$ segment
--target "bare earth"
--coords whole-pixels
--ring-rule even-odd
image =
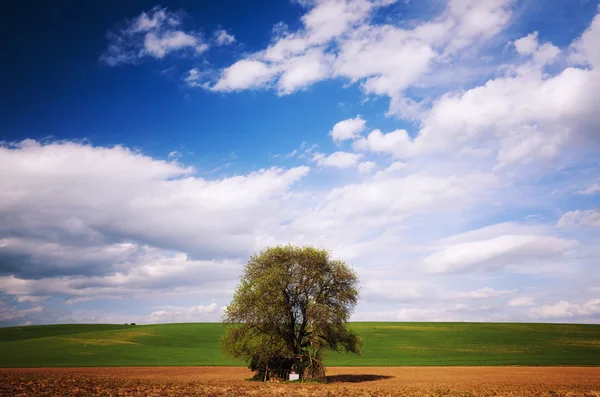
[[[328,384],[287,384],[255,382],[244,380],[252,375],[245,367],[110,367],[106,368],[54,368],[0,369],[0,396],[194,396],[427,396],[587,396],[600,396],[600,367],[327,367]]]

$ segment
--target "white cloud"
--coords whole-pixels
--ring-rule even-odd
[[[305,176],[310,169],[305,166],[290,169],[270,168],[228,178],[209,180],[194,176],[194,169],[172,161],[156,160],[122,147],[105,148],[69,142],[41,144],[30,139],[12,146],[0,146],[0,173],[6,176],[0,182],[0,237],[18,235],[31,241],[52,237],[48,244],[86,245],[90,247],[100,247],[137,242],[172,250],[180,250],[204,257],[245,255],[254,249],[255,236],[275,208],[284,205],[281,199],[291,185]],[[4,241],[5,249],[26,242]],[[222,234],[221,245],[219,249],[215,244],[215,238]]]
[[[545,43],[541,45],[538,41],[538,32],[534,32],[526,36],[514,41],[514,45],[517,52],[518,53],[523,56],[528,56],[532,55],[535,63],[539,65],[544,65],[555,60],[561,52],[559,48],[549,43]]]
[[[332,139],[336,142],[341,142],[343,141],[357,138],[361,132],[365,130],[366,121],[362,119],[360,115],[359,115],[354,118],[347,119],[336,123],[330,132]]]
[[[509,22],[512,14],[511,7],[515,1],[511,0],[449,0],[447,13],[450,15],[449,20],[453,24],[452,35],[449,50],[456,51],[465,47],[471,43],[487,39],[499,33]]]
[[[600,192],[600,185],[599,183],[595,183],[593,184],[592,184],[586,188],[578,192],[579,194],[584,195],[592,195],[597,193]]]
[[[220,311],[217,304],[213,302],[207,305],[200,305],[191,307],[186,309],[172,310],[160,310],[152,312],[143,322],[146,323],[171,323],[194,322],[201,322],[220,321]]]
[[[488,240],[504,235],[542,235],[548,233],[549,231],[547,226],[533,223],[504,222],[502,223],[489,225],[482,228],[468,231],[441,239],[440,243],[442,247],[446,247],[457,244]]]
[[[397,133],[386,142],[382,133],[374,133],[373,141],[380,145],[363,145],[374,150],[389,152],[399,155],[417,155],[428,152],[452,152],[462,146],[469,145],[476,141],[482,146],[486,143],[497,150],[497,167],[504,167],[512,163],[526,164],[538,159],[554,159],[564,148],[584,142],[593,143],[592,126],[598,124],[597,112],[593,110],[598,99],[600,80],[596,71],[568,68],[553,77],[548,77],[537,71],[530,72],[526,70],[521,74],[493,79],[483,85],[461,93],[445,95],[436,102],[423,122],[417,137],[411,141],[404,133]]]
[[[361,175],[363,175],[370,174],[375,167],[376,165],[374,162],[370,161],[365,161],[358,164],[358,170]]]
[[[266,64],[262,62],[254,60],[242,60],[237,62],[228,68],[223,70],[220,79],[211,89],[217,91],[232,91],[250,88],[256,88],[261,87],[269,83],[275,74],[274,70]]]
[[[517,64],[495,70],[495,76],[483,85],[466,90],[450,91],[436,99],[429,97],[422,101],[406,97],[405,89],[419,87],[426,80],[451,66],[460,70],[461,50],[470,47],[476,52],[479,45],[499,33],[509,23],[513,1],[507,0],[465,1],[450,1],[445,11],[432,20],[415,23],[409,29],[390,24],[374,24],[369,17],[373,11],[384,4],[358,0],[339,2],[331,0],[320,2],[310,9],[302,19],[304,27],[298,31],[278,33],[269,47],[250,55],[222,72],[221,77],[210,89],[224,91],[251,88],[276,87],[280,94],[288,94],[325,78],[343,77],[360,84],[365,93],[390,97],[390,113],[420,122],[420,128],[415,135],[401,129],[386,134],[377,129],[354,143],[355,149],[390,154],[396,157],[417,157],[427,153],[455,154],[467,146],[481,153],[494,153],[496,158],[496,170],[541,161],[552,162],[562,155],[564,148],[587,148],[590,143],[599,143],[594,133],[600,123],[595,104],[600,102],[600,79],[596,70],[570,67],[556,73],[546,73],[545,67],[559,58],[561,50],[550,42],[540,43],[537,31],[514,41],[515,49],[525,57]],[[594,47],[590,44],[600,27],[597,16],[588,30],[572,46],[572,56],[593,65]],[[352,130],[334,135],[335,142],[356,138],[358,133]],[[256,71],[247,71],[237,64],[255,67]],[[356,119],[357,128],[365,127]]]
[[[563,228],[579,226],[596,227],[600,226],[600,209],[592,209],[590,210],[578,210],[566,212],[559,220],[557,224],[557,228]]]
[[[371,279],[361,284],[361,298],[370,301],[415,301],[422,297],[422,293],[420,291],[423,287],[422,283],[418,282],[402,280],[387,280]]]
[[[201,71],[199,68],[192,68],[186,72],[186,73],[183,77],[183,81],[190,87],[201,87],[206,86],[206,79],[209,73]]]
[[[536,303],[534,303],[535,299],[531,296],[524,295],[526,296],[522,296],[516,297],[507,302],[507,306],[518,307],[528,306],[532,306]]]
[[[358,162],[363,156],[362,154],[351,153],[347,152],[335,152],[327,156],[322,154],[315,154],[312,159],[320,166],[328,167],[341,168],[339,169],[356,167]]]
[[[92,301],[96,299],[96,297],[84,296],[85,297],[70,298],[65,301],[65,302],[67,305],[71,305],[77,303],[88,302]]]
[[[347,1],[327,0],[318,3],[302,17],[303,28],[296,32],[291,33],[287,32],[280,37],[275,37],[273,43],[267,48],[237,62],[233,65],[223,70],[218,80],[209,89],[216,91],[227,91],[270,87],[267,83],[277,78],[276,86],[280,94],[288,94],[298,89],[302,89],[315,82],[331,76],[333,56],[325,52],[324,46],[333,39],[341,35],[348,29],[366,18],[371,10],[376,6],[375,2],[364,0],[351,0]]]
[[[298,152],[297,148],[296,150],[295,148],[293,151],[288,153],[285,157],[287,158],[291,158],[295,156]]]
[[[377,172],[374,176],[374,179],[387,179],[391,177],[397,176],[402,173],[406,173],[408,166],[405,162],[396,161],[386,168]]]
[[[379,178],[374,177],[363,181],[331,189],[313,210],[301,214],[286,227],[293,237],[319,235],[325,230],[345,242],[339,251],[348,255],[344,250],[350,244],[359,242],[365,234],[381,233],[383,228],[397,224],[407,218],[427,213],[438,213],[451,209],[455,212],[475,203],[487,194],[492,192],[496,182],[492,175],[470,174],[457,177],[436,176],[423,173],[413,173],[408,175],[398,175],[392,174]],[[354,228],[348,228],[347,224],[352,224]],[[312,240],[308,243],[322,243]]]
[[[209,47],[200,34],[191,31],[187,32],[179,29],[183,21],[183,14],[172,12],[165,8],[155,7],[148,12],[143,12],[137,17],[124,23],[125,26],[108,32],[107,37],[109,42],[108,49],[100,56],[100,61],[110,66],[114,66],[126,63],[137,63],[143,58],[148,56],[157,59],[161,59],[171,53],[186,51],[196,55],[205,52]]]
[[[216,30],[214,33],[215,41],[218,46],[224,46],[228,45],[233,44],[236,40],[234,36],[223,29],[219,29],[221,30]]]
[[[390,100],[387,114],[405,119],[382,121],[376,113],[368,119],[382,128],[366,131],[366,120],[359,116],[339,122],[328,132],[337,145],[351,140],[353,151],[318,153],[305,142],[285,157],[321,166],[358,169],[332,181],[325,171],[304,182],[309,167],[271,168],[219,178],[202,178],[174,152],[164,161],[119,146],[107,148],[71,142],[0,144],[0,294],[13,296],[19,307],[8,310],[17,322],[36,321],[36,313],[17,314],[20,307],[53,296],[68,304],[75,320],[107,321],[106,315],[76,312],[93,299],[131,299],[146,303],[156,297],[176,300],[181,307],[154,307],[134,321],[217,321],[223,304],[230,298],[244,260],[262,247],[279,243],[309,244],[327,248],[359,269],[363,296],[356,319],[453,320],[511,319],[534,314],[573,313],[570,319],[577,321],[600,281],[593,271],[597,256],[591,230],[565,227],[596,224],[597,210],[569,211],[556,225],[521,223],[525,214],[539,214],[538,223],[549,217],[579,188],[582,195],[595,193],[589,177],[597,162],[584,163],[587,178],[580,175],[583,154],[595,154],[598,145],[600,75],[596,65],[597,20],[571,47],[568,67],[562,50],[534,34],[513,41],[516,51],[494,52],[511,38],[513,29],[493,39],[510,22],[511,0],[449,0],[446,9],[428,20],[398,21],[393,13],[387,19],[375,11],[389,2],[360,0],[325,0],[308,3],[298,31],[279,24],[269,45],[218,71],[197,65],[180,78],[187,86],[225,92],[249,89],[272,89],[282,96],[329,78],[352,84],[369,96],[365,107],[376,112],[378,95]],[[197,55],[206,44],[197,32],[182,29],[182,15],[155,8],[111,33],[113,64],[165,57],[170,54]],[[541,306],[532,312],[515,308],[544,303],[540,294],[518,296],[511,300],[508,295],[551,286],[556,305]],[[581,286],[582,302],[571,303],[571,285]],[[220,31],[210,36],[212,45],[219,45]],[[191,308],[192,302],[217,302]],[[49,318],[49,308],[37,313]],[[228,165],[201,174],[213,174]]]
[[[278,62],[305,52],[308,48],[317,48],[340,36],[348,30],[367,18],[370,12],[378,4],[365,0],[351,0],[345,1],[327,0],[319,2],[302,17],[303,28],[295,32],[286,32],[282,36],[274,38],[274,42],[264,51],[264,59],[273,62]]]
[[[515,47],[515,48],[520,55],[532,55],[537,49],[539,45],[538,40],[538,32],[534,32],[513,42]]]
[[[281,95],[289,94],[295,91],[306,87],[317,81],[324,79],[330,75],[331,63],[331,58],[318,49],[309,49],[304,54],[286,59],[282,65],[278,69],[282,71],[277,83],[278,90]]]
[[[417,80],[427,69],[435,56],[435,52],[429,44],[414,37],[414,32],[410,32],[387,25],[383,26],[364,26],[350,33],[349,38],[340,44],[340,50],[335,63],[335,74],[356,81],[364,79],[362,86],[366,93],[391,96],[402,91]]]
[[[600,50],[597,44],[600,39],[600,7],[599,12],[593,19],[591,24],[581,36],[580,38],[571,45],[571,61],[582,64],[590,65],[594,67],[600,67]]]
[[[446,314],[444,311],[435,309],[411,308],[400,308],[402,309],[374,312],[358,312],[352,316],[352,321],[397,321],[401,322],[406,321],[450,321],[455,320],[459,317]]]
[[[41,314],[44,310],[44,306],[37,306],[25,309],[22,309],[10,306],[7,306],[4,302],[0,301],[0,324],[4,325],[9,324],[13,324],[18,321],[23,324],[27,323],[27,319],[31,318],[37,314]]]
[[[134,252],[113,263],[99,263],[92,273],[78,263],[74,263],[67,275],[49,271],[47,270],[57,263],[56,257],[49,257],[44,264],[46,271],[35,274],[28,274],[27,270],[0,277],[0,292],[17,296],[18,301],[31,302],[44,299],[49,296],[66,298],[66,304],[99,299],[133,298],[142,296],[151,297],[160,291],[161,296],[207,294],[215,296],[229,295],[232,291],[236,276],[242,268],[241,262],[224,260],[220,261],[211,260],[203,261],[193,260],[183,253],[168,256],[163,251],[146,247],[139,247],[138,252]],[[44,258],[44,254],[38,254],[40,258]]]
[[[409,153],[412,142],[406,130],[398,130],[385,134],[378,129],[371,132],[366,138],[362,138],[354,142],[354,148],[357,150],[365,150],[380,153],[391,154],[397,157],[402,157]]]
[[[567,301],[560,301],[554,304],[550,304],[528,309],[528,313],[531,317],[538,318],[567,318],[576,317],[580,318],[589,316],[600,315],[600,299],[592,299],[580,304]]]
[[[502,234],[491,238],[475,238],[471,241],[450,243],[424,259],[424,264],[429,271],[435,273],[448,273],[466,271],[496,269],[504,269],[510,271],[518,271],[539,263],[540,261],[564,258],[568,252],[578,245],[577,241],[563,239],[558,237],[527,234]]]
[[[465,292],[460,292],[449,295],[449,297],[456,299],[485,299],[505,296],[510,295],[514,292],[510,290],[496,290],[492,288],[488,287],[484,287],[473,291]]]
[[[51,298],[48,296],[36,296],[22,295],[17,297],[17,302],[20,303],[35,303]]]
[[[279,78],[275,85],[280,94],[287,94],[327,78],[344,77],[353,82],[360,82],[365,93],[388,96],[395,103],[393,111],[402,113],[408,110],[399,103],[409,103],[402,100],[402,91],[415,83],[426,73],[434,69],[446,70],[449,57],[455,56],[459,50],[472,45],[477,45],[498,33],[509,22],[511,0],[462,1],[450,1],[445,11],[431,21],[423,21],[410,28],[401,28],[391,24],[372,24],[371,16],[377,10],[391,4],[396,1],[343,0],[325,0],[309,4],[313,6],[301,17],[302,27],[291,33],[284,24],[276,25],[272,42],[267,48],[249,55],[241,61],[262,61],[273,73],[269,75],[272,80]],[[255,79],[245,78],[246,72],[241,68],[236,68],[223,75],[210,89],[221,91],[229,91],[229,78],[243,82],[237,89],[269,88],[259,75]]]
[[[352,321],[397,321],[401,322],[410,321],[418,321],[435,322],[439,321],[450,322],[463,321],[467,320],[472,321],[494,321],[497,314],[490,307],[486,306],[471,307],[462,304],[452,306],[454,307],[438,305],[432,308],[414,307],[405,307],[393,310],[362,312],[358,312],[352,317]]]
[[[149,55],[159,59],[163,58],[164,56],[173,51],[188,47],[195,47],[196,52],[200,53],[208,49],[207,45],[202,43],[198,45],[198,39],[190,35],[180,31],[176,31],[174,32],[168,32],[161,36],[151,33],[146,34],[144,41],[144,46]]]

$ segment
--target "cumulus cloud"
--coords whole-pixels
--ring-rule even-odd
[[[210,46],[204,41],[200,33],[181,30],[184,14],[180,12],[173,12],[157,6],[147,12],[142,12],[139,16],[121,23],[121,27],[113,29],[107,33],[108,47],[99,60],[110,66],[115,66],[121,64],[134,64],[146,57],[161,59],[171,53],[180,53],[185,52],[195,55],[205,52]]]
[[[582,195],[592,195],[597,193],[600,192],[600,185],[599,183],[595,183],[590,185],[584,189],[579,191],[578,193]]]
[[[313,159],[318,165],[327,167],[342,168],[347,168],[356,167],[357,163],[364,155],[354,153],[344,152],[335,152],[329,155],[326,155],[318,153],[313,156]]]
[[[45,299],[49,296],[66,298],[68,304],[99,299],[133,298],[143,296],[148,296],[160,292],[162,296],[189,294],[197,294],[199,289],[205,293],[222,296],[232,292],[236,274],[242,269],[241,262],[229,261],[198,261],[190,259],[186,254],[180,253],[173,256],[169,256],[157,249],[147,249],[145,254],[130,257],[107,266],[100,267],[92,274],[87,274],[85,270],[73,267],[69,275],[51,273],[56,263],[50,260],[44,264],[48,269],[46,274],[33,274],[27,269],[17,269],[12,274],[0,277],[0,292],[16,296],[19,302],[38,302]]]
[[[5,304],[4,302],[0,301],[0,325],[4,326],[12,324],[19,324],[26,325],[31,324],[31,319],[38,315],[44,311],[44,307],[40,305],[28,308],[19,308]]]
[[[421,281],[391,280],[371,279],[361,284],[361,298],[368,301],[379,302],[385,302],[389,301],[400,302],[414,302],[422,298],[424,294],[423,292],[424,286]]]
[[[484,287],[473,291],[465,292],[457,292],[448,296],[456,299],[485,299],[505,296],[510,295],[514,292],[510,290],[496,290],[492,288],[488,287]]]
[[[452,152],[458,147],[470,145],[474,142],[496,151],[498,169],[514,163],[526,164],[538,159],[552,159],[557,157],[563,148],[586,142],[594,144],[593,125],[599,125],[600,120],[594,110],[600,81],[597,71],[572,68],[568,68],[552,78],[538,72],[522,71],[513,76],[500,77],[489,81],[484,85],[454,95],[449,94],[436,101],[428,114],[422,121],[421,128],[414,139],[403,129],[385,134],[378,129],[354,144],[357,149],[390,154],[399,157],[413,157],[430,152]],[[559,98],[569,98],[568,102]]]
[[[329,132],[336,142],[353,139],[355,150],[386,154],[401,158],[413,158],[430,153],[452,154],[475,144],[480,153],[495,153],[497,170],[538,161],[550,162],[560,157],[563,148],[579,147],[583,150],[599,143],[594,133],[600,124],[595,104],[600,102],[600,78],[598,74],[594,38],[599,35],[600,17],[596,17],[590,26],[570,47],[571,66],[548,73],[546,67],[561,57],[562,50],[551,43],[541,41],[538,33],[534,32],[513,41],[514,48],[522,57],[521,61],[495,70],[494,77],[483,84],[464,90],[449,91],[437,98],[416,99],[407,96],[406,89],[418,89],[425,81],[432,82],[438,71],[447,69],[453,61],[459,69],[461,51],[468,47],[475,51],[485,41],[497,35],[510,21],[513,2],[508,0],[472,1],[449,1],[446,9],[432,20],[419,22],[410,28],[402,28],[392,24],[376,24],[371,17],[375,11],[391,3],[360,0],[337,1],[326,0],[315,3],[302,18],[303,27],[296,31],[278,30],[269,46],[221,70],[220,78],[212,83],[205,82],[204,87],[217,91],[227,91],[273,87],[281,94],[288,94],[323,79],[342,77],[358,83],[366,95],[387,96],[390,100],[389,114],[417,121],[420,128],[414,134],[402,129],[385,133],[378,128],[359,140],[358,134],[364,130],[365,122],[359,117],[340,122]]]
[[[578,210],[566,212],[564,215],[562,215],[557,224],[557,228],[565,228],[578,226],[589,227],[596,227],[600,226],[600,209],[596,209],[586,210]]]
[[[391,173],[385,176],[369,178],[359,183],[353,183],[331,189],[310,211],[300,213],[283,231],[288,231],[292,242],[301,242],[309,236],[318,237],[324,229],[337,238],[329,242],[332,249],[349,256],[356,247],[352,248],[353,244],[358,244],[366,236],[379,233],[386,228],[424,213],[442,213],[449,210],[449,205],[452,205],[452,211],[459,211],[476,203],[492,191],[496,181],[492,175],[472,174],[457,177],[453,177],[416,173],[401,175]],[[320,245],[322,240],[317,238],[303,241]],[[390,241],[382,240],[385,244],[394,244],[395,239],[390,236]],[[365,246],[378,247],[374,242],[364,242]],[[348,224],[354,225],[349,229]]]
[[[600,8],[599,13],[594,17],[590,25],[586,30],[571,46],[571,61],[575,63],[583,64],[595,67],[600,67],[600,50],[597,45],[598,41],[600,38]]]
[[[16,323],[56,317],[48,308],[58,296],[67,304],[74,320],[106,321],[106,314],[77,313],[77,308],[97,299],[150,299],[154,295],[186,301],[188,306],[153,307],[137,322],[218,321],[222,305],[230,298],[244,260],[259,248],[280,243],[309,244],[331,249],[333,255],[356,265],[361,278],[362,300],[355,320],[482,320],[519,312],[523,318],[595,319],[593,294],[599,280],[590,269],[597,263],[591,227],[598,225],[596,208],[566,212],[556,224],[526,223],[520,217],[533,213],[539,222],[565,204],[556,202],[572,193],[579,200],[593,200],[597,185],[576,177],[581,152],[593,152],[598,142],[600,87],[598,50],[599,17],[566,49],[545,41],[542,32],[525,32],[519,37],[498,36],[496,45],[512,44],[501,55],[484,62],[484,49],[511,21],[513,0],[450,0],[437,16],[404,24],[378,13],[393,0],[324,0],[307,2],[297,30],[278,23],[269,44],[216,71],[195,65],[180,78],[185,85],[220,92],[267,88],[286,96],[329,78],[356,85],[368,98],[381,96],[390,99],[387,114],[401,118],[369,130],[365,127],[382,119],[358,116],[337,122],[328,133],[335,144],[349,147],[332,151],[305,143],[277,160],[331,168],[320,175],[342,174],[344,178],[308,179],[309,167],[271,168],[218,178],[200,177],[175,151],[159,159],[120,146],[100,147],[78,142],[26,141],[0,144],[0,295],[16,304],[0,306],[0,321]],[[109,33],[109,48],[101,58],[106,64],[136,63],[145,58],[163,59],[171,54],[198,55],[209,45],[198,32],[183,29],[183,14],[156,7]],[[544,286],[566,273],[587,295],[576,303],[561,295],[570,287],[557,288],[556,303],[544,305],[543,295],[528,295],[529,287]],[[226,29],[209,35],[212,46],[232,44],[236,39]],[[573,178],[571,187],[558,186],[564,178]],[[563,157],[576,167],[561,167]],[[537,164],[549,166],[538,173]]]
[[[145,323],[171,323],[194,322],[209,322],[220,321],[220,311],[217,304],[213,302],[207,305],[201,305],[195,306],[185,309],[181,309],[177,308],[168,310],[160,310],[152,312],[144,322]]]
[[[531,308],[527,311],[529,315],[534,318],[548,318],[552,319],[561,318],[570,318],[575,317],[582,318],[600,315],[600,299],[592,299],[582,303],[577,303],[566,301],[560,301],[553,304],[549,304],[538,307]]]
[[[51,298],[48,296],[36,296],[22,295],[17,297],[17,302],[20,303],[35,303]]]
[[[511,13],[511,0],[472,1],[449,1],[446,10],[432,21],[424,21],[411,28],[403,28],[390,24],[374,24],[371,18],[376,11],[395,3],[395,1],[357,0],[324,0],[308,4],[309,9],[301,18],[302,25],[297,31],[290,31],[285,25],[277,24],[270,44],[264,49],[249,55],[223,71],[219,79],[209,89],[228,92],[233,84],[239,89],[254,89],[274,86],[280,94],[287,94],[328,78],[342,77],[354,82],[361,82],[361,86],[366,94],[386,95],[397,104],[402,102],[402,92],[411,85],[416,83],[426,73],[436,68],[445,69],[448,57],[453,57],[463,48],[474,45],[497,34],[508,23]],[[249,61],[261,62],[272,73],[256,75],[252,78],[241,78],[246,75],[245,67]]]
[[[365,161],[360,163],[359,163],[358,167],[359,173],[363,175],[370,174],[375,167],[376,167],[376,163],[375,163],[371,161]]]
[[[600,80],[596,71],[569,68],[554,77],[548,77],[536,72],[503,77],[488,81],[485,85],[454,95],[447,95],[438,100],[424,120],[417,136],[412,140],[406,132],[401,130],[386,134],[374,130],[365,140],[357,142],[358,148],[401,156],[410,157],[429,152],[450,152],[461,146],[468,145],[476,141],[481,145],[487,141],[489,146],[497,151],[497,167],[501,168],[513,163],[527,164],[536,159],[554,159],[561,153],[561,149],[582,142],[594,142],[591,126],[599,122],[594,109]],[[570,98],[566,102],[559,98]]]
[[[395,161],[390,165],[386,168],[379,171],[374,175],[374,179],[387,179],[402,174],[406,174],[407,168],[410,168],[406,163],[399,161]]]
[[[533,306],[535,301],[534,297],[525,295],[523,296],[519,296],[514,298],[507,302],[507,306],[518,307],[529,306]]]
[[[179,290],[189,292],[201,285],[234,280],[241,266],[237,258],[245,258],[258,247],[258,238],[267,224],[279,222],[274,210],[282,206],[290,186],[305,176],[309,169],[305,166],[288,169],[270,168],[227,178],[208,180],[196,176],[193,168],[183,166],[175,160],[168,161],[158,160],[119,146],[109,148],[71,142],[42,143],[28,140],[0,147],[0,172],[5,176],[0,183],[0,292],[31,301],[43,296],[61,296],[68,298],[131,296],[161,290],[167,293]]]
[[[224,46],[228,45],[233,44],[236,40],[234,36],[223,29],[219,29],[221,30],[216,30],[214,33],[215,43],[216,41],[217,46]]]
[[[413,307],[405,307],[393,310],[389,310],[366,312],[358,312],[352,317],[352,321],[397,321],[401,322],[412,321],[417,321],[436,322],[441,321],[448,322],[463,321],[467,320],[472,321],[497,321],[497,314],[494,310],[487,306],[479,306],[471,307],[460,304],[452,306],[447,305],[439,306],[433,308]]]
[[[222,71],[222,78],[210,89],[217,91],[232,91],[254,87],[256,88],[263,86],[269,82],[275,73],[275,71],[266,64],[260,61],[252,60],[242,60]]]
[[[385,134],[378,129],[371,132],[366,138],[362,138],[354,142],[353,147],[357,150],[364,150],[379,153],[391,154],[397,157],[402,157],[406,155],[410,149],[412,143],[407,131],[405,130],[398,130]]]
[[[526,36],[514,41],[514,46],[517,52],[521,55],[531,55],[535,52],[539,45],[538,40],[538,32],[534,32]]]
[[[444,240],[441,248],[432,254],[424,258],[423,264],[431,273],[449,273],[466,271],[502,269],[517,272],[522,271],[526,268],[551,260],[566,259],[570,251],[579,245],[578,241],[552,236],[529,233],[531,228],[512,224],[502,224],[473,231]]]
[[[416,171],[403,162],[396,162],[360,180],[324,190],[322,197],[315,191],[295,191],[292,187],[309,173],[307,167],[265,169],[247,174],[211,180],[197,177],[194,169],[172,160],[158,160],[119,146],[108,148],[79,143],[25,141],[0,147],[0,171],[7,176],[0,184],[0,248],[0,292],[26,303],[36,303],[48,296],[62,298],[73,307],[94,299],[122,299],[149,298],[158,293],[165,297],[196,296],[209,301],[216,299],[223,305],[232,292],[246,256],[262,247],[278,243],[312,244],[332,249],[335,256],[346,260],[379,261],[387,266],[402,257],[398,268],[390,268],[384,275],[360,271],[365,302],[410,304],[447,299],[476,300],[506,297],[510,290],[489,287],[484,284],[469,291],[436,297],[421,270],[470,272],[527,266],[539,261],[568,259],[568,251],[577,247],[577,242],[550,235],[543,227],[507,223],[476,230],[417,247],[406,243],[407,235],[400,234],[402,229],[424,231],[420,218],[429,214],[439,229],[442,217],[487,204],[498,187],[497,176],[470,171],[458,176],[447,170]],[[218,311],[161,308],[144,321],[217,321]],[[408,308],[392,318],[435,319],[463,318],[488,312],[469,308],[442,310]],[[357,159],[323,155],[319,160],[342,166],[360,167]],[[388,276],[403,269],[410,281],[393,279]],[[305,143],[298,151],[305,152],[311,148]],[[438,289],[456,290],[450,284]]]
[[[366,121],[362,119],[360,115],[354,118],[344,120],[336,123],[330,132],[331,137],[335,142],[339,142],[356,138],[365,128]]]

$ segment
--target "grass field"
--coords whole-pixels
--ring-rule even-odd
[[[530,365],[600,365],[600,325],[465,323],[353,323],[349,325],[364,338],[364,355],[328,354],[325,364],[333,366],[465,366]],[[218,340],[223,331],[218,323],[187,323],[182,324],[140,325],[135,326],[115,325],[53,325],[0,328],[0,367],[121,366],[149,366],[196,365],[205,366],[244,365],[244,363],[227,358],[219,351]]]

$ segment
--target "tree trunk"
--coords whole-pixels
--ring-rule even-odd
[[[321,359],[313,357],[308,353],[307,357],[309,361],[308,365],[304,369],[301,375],[302,379],[311,379],[319,381],[324,382],[326,381],[325,368]]]

